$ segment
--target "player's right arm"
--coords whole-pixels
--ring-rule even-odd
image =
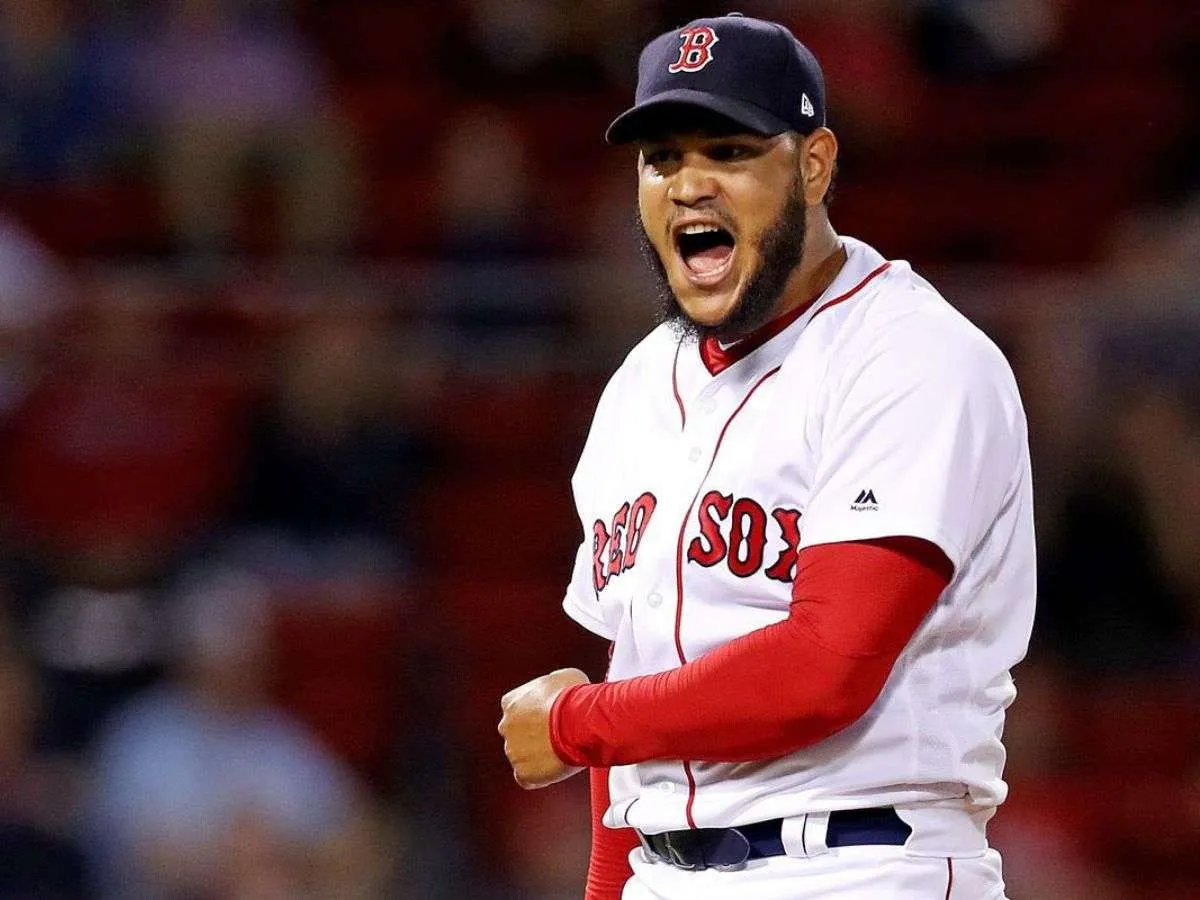
[[[748,762],[776,758],[824,740],[856,721],[878,697],[897,659],[950,580],[953,567],[934,544],[917,538],[898,537],[811,547],[801,551],[788,619],[752,632],[675,669],[613,682],[572,686],[562,691],[552,706],[549,738],[556,757],[570,765],[627,765],[654,759],[683,759],[722,762]]]

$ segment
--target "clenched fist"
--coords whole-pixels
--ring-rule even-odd
[[[550,712],[556,698],[566,688],[591,681],[585,673],[574,668],[558,670],[530,681],[504,695],[501,700],[502,716],[497,730],[505,740],[504,749],[518,784],[525,789],[541,788],[565,779],[582,770],[564,763],[555,753],[550,739]]]

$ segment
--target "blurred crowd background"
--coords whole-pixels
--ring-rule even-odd
[[[633,157],[603,144],[603,128],[631,99],[637,52],[647,38],[699,15],[739,10],[785,21],[823,60],[842,159],[834,226],[913,263],[1008,352],[1031,420],[1039,522],[1041,594],[1036,636],[1007,732],[1012,797],[993,822],[1012,896],[1028,900],[1200,897],[1200,396],[1200,13],[1194,0],[596,0],[0,0],[0,898],[579,898],[589,833],[583,779],[527,795],[514,786],[494,730],[502,692],[555,666],[579,665],[600,678],[606,649],[560,614],[559,602],[579,535],[567,482],[603,379],[652,323],[652,290],[635,241]]]

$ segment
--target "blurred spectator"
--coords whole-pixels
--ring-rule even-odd
[[[55,337],[54,328],[79,301],[79,289],[67,267],[30,234],[14,219],[0,211],[0,423],[21,403],[36,383],[41,363],[50,342]]]
[[[1062,0],[921,0],[915,16],[914,36],[917,53],[924,69],[939,79],[951,82],[969,81],[1016,73],[1041,61],[1053,50],[1060,36]]]
[[[330,107],[330,89],[321,75],[321,63],[275,5],[257,0],[186,0],[154,6],[155,13],[133,53],[131,90],[135,107],[147,122],[157,143],[165,207],[180,250],[202,256],[244,249],[257,238],[247,234],[246,214],[257,188],[250,170],[266,171],[278,190],[280,217],[277,247],[287,253],[337,254],[351,248],[354,238],[356,165],[349,138]]]
[[[96,792],[89,816],[98,867],[103,873],[106,896],[128,900],[144,897],[231,898],[376,897],[384,874],[380,832],[370,822],[364,798],[350,773],[301,727],[265,700],[268,674],[268,601],[263,585],[233,571],[209,571],[183,590],[173,621],[177,671],[172,682],[135,700],[115,718],[97,745]]]
[[[642,229],[641,221],[631,201],[631,174],[627,165],[595,184],[593,193],[586,198],[588,214],[576,227],[589,268],[579,277],[575,292],[576,318],[582,333],[578,341],[581,354],[586,352],[602,372],[606,363],[615,367],[633,345],[654,327],[656,309],[654,280],[644,255],[644,242],[638,239]]]
[[[266,391],[251,413],[250,440],[235,499],[219,540],[224,559],[271,582],[278,640],[276,697],[374,785],[395,787],[406,778],[395,767],[410,688],[405,650],[413,637],[405,624],[414,561],[413,542],[424,526],[414,511],[414,496],[430,465],[422,427],[440,368],[429,364],[416,336],[408,333],[402,345],[394,336],[390,310],[362,282],[342,275],[337,285],[311,281],[287,294],[298,307],[276,345]]]
[[[90,556],[49,571],[30,565],[20,568],[15,608],[43,685],[45,716],[37,737],[40,749],[69,758],[77,757],[108,713],[132,694],[160,677],[163,641],[157,619],[163,599],[159,573],[145,570],[146,562],[124,546],[97,547]]]
[[[530,219],[532,189],[526,140],[515,119],[499,107],[481,106],[461,110],[447,122],[438,154],[437,180],[441,187],[438,215],[445,255],[455,259],[484,260],[531,253],[538,248]]]
[[[1177,602],[1180,619],[1179,636],[1191,643],[1192,663],[1200,663],[1200,571],[1195,554],[1200,546],[1200,517],[1195,513],[1200,504],[1200,330],[1172,327],[1173,337],[1167,345],[1176,344],[1178,353],[1191,355],[1190,370],[1178,384],[1156,382],[1135,386],[1118,409],[1117,428],[1120,452],[1127,462],[1134,486],[1142,500],[1148,537],[1155,550],[1156,566]],[[1156,340],[1151,347],[1162,346]]]
[[[1195,207],[1200,204],[1200,115],[1195,115],[1193,103],[1193,113],[1187,120],[1177,137],[1153,165],[1154,174],[1161,199],[1170,202],[1190,197],[1192,209],[1185,217],[1191,219],[1191,227],[1194,232],[1197,213]],[[1200,28],[1194,27],[1180,29],[1181,38],[1171,52],[1164,55],[1163,61],[1174,68],[1175,80],[1186,96],[1195,97],[1200,89]]]
[[[161,658],[161,638],[156,619],[161,585],[179,558],[204,536],[226,501],[242,451],[243,373],[216,355],[198,355],[176,335],[169,315],[178,299],[157,278],[127,276],[97,281],[97,295],[47,363],[48,370],[10,418],[0,453],[0,479],[7,501],[4,512],[19,575],[18,610],[47,686],[48,716],[44,739],[57,750],[76,752],[111,705],[155,677]]]
[[[51,369],[15,413],[0,469],[15,519],[31,553],[71,558],[104,543],[126,543],[154,556],[168,556],[202,533],[226,500],[241,451],[242,416],[249,386],[229,360],[190,344],[171,317],[185,299],[174,285],[150,274],[129,273],[95,279],[93,298],[62,337]]]
[[[1200,546],[1200,522],[1195,513],[1200,493],[1200,333],[1177,322],[1165,328],[1143,327],[1120,334],[1105,357],[1112,406],[1098,426],[1096,463],[1078,470],[1074,495],[1065,505],[1059,545],[1043,559],[1040,636],[1078,667],[1113,673],[1148,668],[1193,670],[1200,661],[1200,579],[1197,575],[1196,548]]]
[[[1192,195],[1180,199],[1172,205],[1149,206],[1133,211],[1115,222],[1106,265],[1108,277],[1136,295],[1144,305],[1152,307],[1158,304],[1160,293],[1179,291],[1180,273],[1188,271],[1200,257],[1200,187]]]
[[[39,712],[38,691],[33,671],[18,648],[12,632],[0,617],[0,897],[48,900],[76,900],[92,896],[83,855],[70,836],[73,792],[69,775],[34,753],[35,723]]]
[[[232,516],[234,526],[244,532],[245,564],[264,566],[278,577],[321,579],[359,572],[392,575],[409,569],[411,540],[417,524],[410,519],[411,499],[428,466],[427,449],[413,418],[416,411],[407,404],[403,371],[420,363],[420,350],[394,348],[385,312],[376,301],[362,298],[362,306],[351,308],[339,296],[323,293],[315,309],[302,316],[278,347],[272,389],[254,413],[249,452]]]
[[[916,110],[924,85],[905,37],[910,5],[892,0],[814,0],[801,4],[772,0],[764,1],[822,61],[829,93],[828,102],[830,124],[842,142],[842,162],[852,164],[870,152],[885,152],[912,140],[917,123]]]
[[[567,0],[470,0],[462,27],[452,34],[445,50],[446,78],[474,95],[489,95],[561,91],[577,96],[602,90],[629,77],[625,62],[638,52],[642,38],[654,31],[653,5],[632,0],[607,0],[602,4],[581,4]]]
[[[102,168],[115,149],[112,87],[100,44],[82,27],[80,13],[67,0],[0,0],[0,178],[10,183],[70,180],[87,176]]]
[[[549,348],[557,346],[568,332],[573,311],[568,294],[537,274],[511,270],[498,279],[491,267],[501,264],[538,263],[551,253],[555,236],[539,214],[535,169],[530,156],[530,138],[517,117],[499,106],[469,105],[461,108],[447,124],[438,149],[436,180],[440,187],[436,225],[440,230],[440,258],[463,265],[461,271],[449,270],[440,312],[454,333],[447,353],[463,356],[462,364],[477,365],[507,358],[541,359]],[[574,185],[582,194],[584,185]]]

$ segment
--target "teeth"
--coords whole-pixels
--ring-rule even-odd
[[[680,233],[689,235],[716,232],[721,230],[718,226],[710,224],[703,224],[698,223],[685,226]]]

